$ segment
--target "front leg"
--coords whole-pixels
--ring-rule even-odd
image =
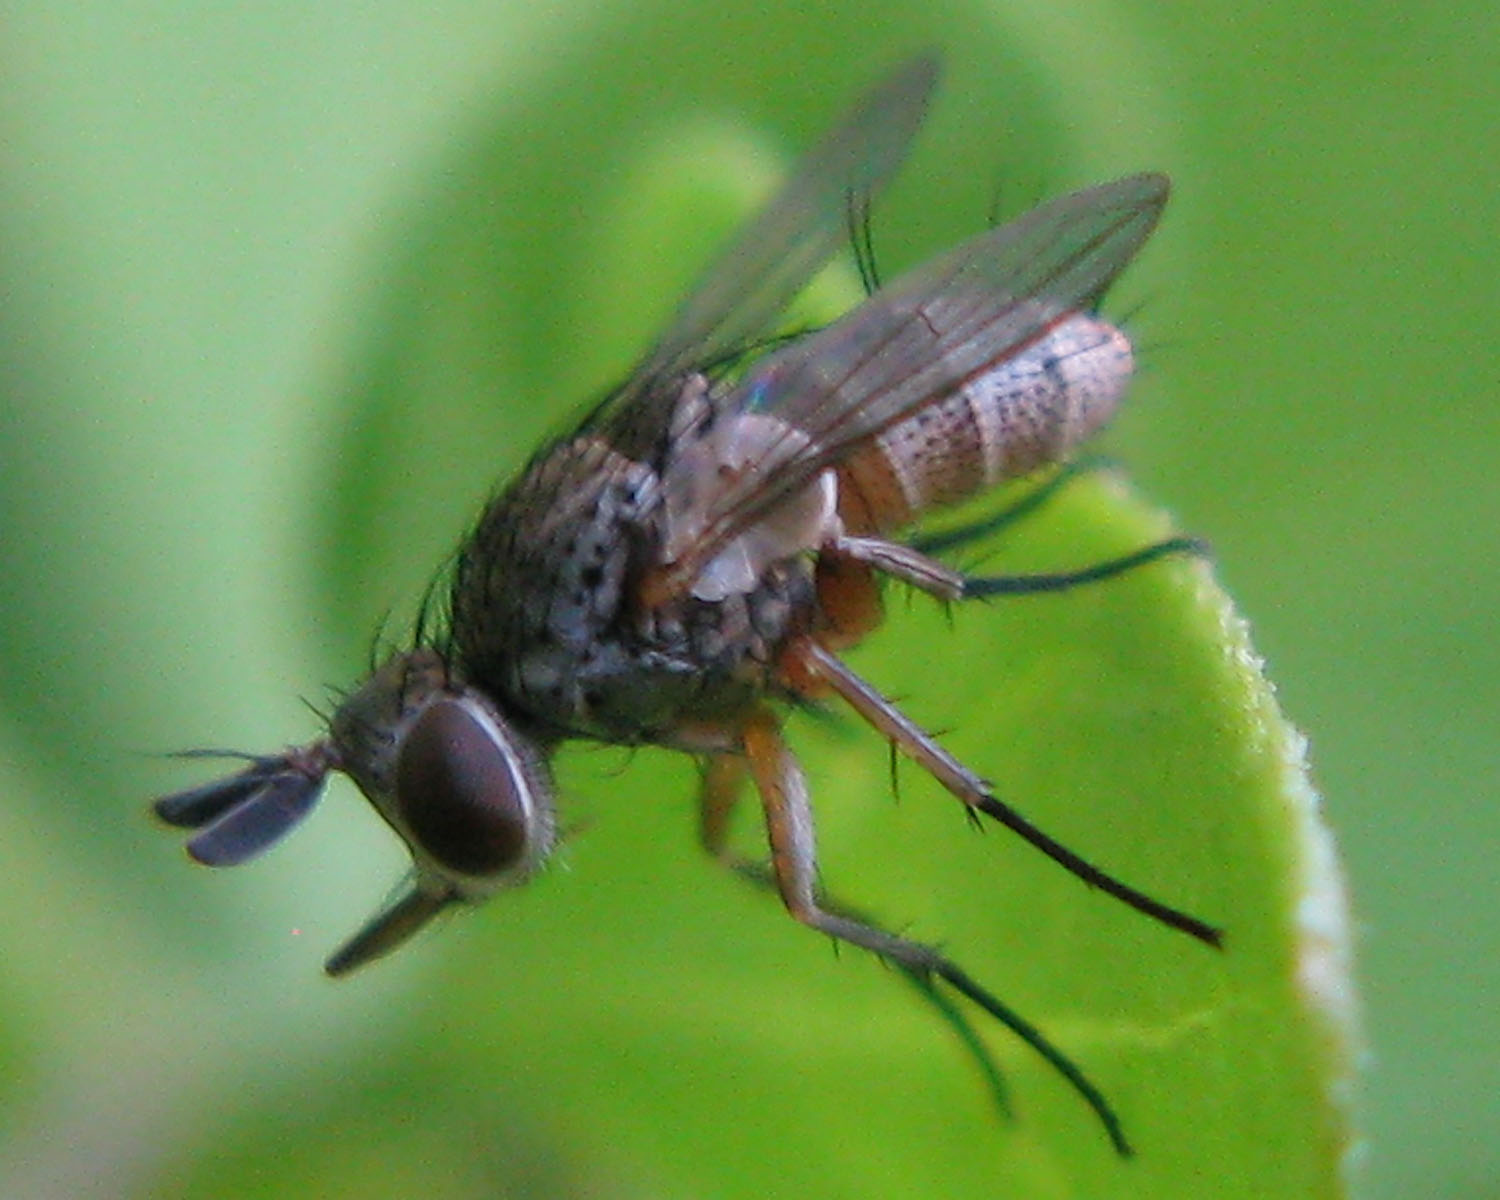
[[[799,921],[834,938],[865,949],[896,965],[931,993],[934,979],[942,980],[1009,1029],[1059,1072],[1096,1114],[1118,1154],[1128,1157],[1133,1151],[1109,1102],[1078,1066],[1041,1033],[934,948],[893,935],[869,923],[833,909],[821,902],[817,886],[815,829],[806,778],[783,738],[774,715],[763,709],[752,713],[742,732],[746,760],[762,802],[770,845],[773,882],[789,912]]]
[[[729,823],[750,770],[744,752],[721,752],[710,755],[702,764],[699,795],[700,813],[700,841],[707,854],[762,891],[779,892],[777,879],[767,864],[745,858],[729,849]],[[949,994],[938,989],[929,975],[917,973],[898,963],[903,976],[951,1029],[973,1059],[1002,1115],[1012,1115],[1005,1081],[996,1060],[967,1015]],[[857,911],[823,893],[820,900],[824,909],[855,921],[865,920]]]

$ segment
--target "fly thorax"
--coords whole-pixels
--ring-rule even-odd
[[[452,596],[454,642],[464,668],[477,682],[507,696],[542,720],[553,721],[569,710],[571,682],[584,660],[606,646],[619,619],[627,583],[646,545],[659,495],[655,471],[614,451],[599,437],[581,437],[553,448],[491,505],[460,556]]]

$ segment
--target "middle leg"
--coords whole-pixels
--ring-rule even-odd
[[[796,639],[784,653],[783,672],[800,682],[815,681],[835,692],[901,752],[924,768],[967,807],[971,815],[980,812],[1012,830],[1078,878],[1165,925],[1218,948],[1222,942],[1222,931],[1209,923],[1155,899],[1097,867],[1030,822],[1021,813],[995,796],[990,786],[832,653],[809,636]]]

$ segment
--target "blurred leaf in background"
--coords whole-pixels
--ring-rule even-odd
[[[395,629],[496,480],[626,368],[717,239],[866,81],[916,47],[943,46],[950,69],[927,131],[875,224],[887,276],[977,228],[997,189],[1007,208],[1142,167],[1170,171],[1178,188],[1163,231],[1119,291],[1148,368],[1108,446],[1215,551],[1297,720],[1311,731],[1331,816],[1343,835],[1361,919],[1374,1066],[1364,1110],[1369,1195],[1470,1196],[1494,1191],[1500,933],[1491,860],[1500,664],[1492,627],[1496,412],[1496,159],[1487,153],[1500,66],[1488,7],[970,3],[703,10],[678,4],[412,5],[10,5],[0,56],[7,170],[0,174],[0,506],[6,912],[0,1010],[0,1162],[13,1195],[456,1195],[1070,1194],[1058,1153],[1094,1195],[1125,1194],[1214,1157],[1199,1111],[1160,1110],[1170,1091],[1106,1028],[1115,979],[1160,978],[1162,1012],[1182,1013],[1257,956],[1233,944],[1222,962],[1170,944],[998,837],[968,838],[943,799],[911,780],[894,806],[874,739],[799,728],[819,794],[826,870],[841,889],[950,947],[1103,1074],[1118,1103],[1178,1139],[1126,1168],[1110,1159],[1070,1096],[1007,1045],[1019,1120],[997,1125],[964,1061],[887,974],[852,954],[836,962],[769,902],[717,878],[692,846],[690,765],[651,752],[582,751],[563,763],[570,816],[585,826],[559,870],[342,988],[317,979],[318,962],[401,873],[400,854],[347,792],[253,871],[193,873],[142,817],[144,799],[185,780],[151,752],[204,743],[267,750],[312,730],[303,706],[357,676],[382,617]],[[1069,841],[1102,837],[1157,890],[1212,882],[1216,790],[1204,781],[1200,830],[1118,808],[1083,747],[1157,693],[1101,689],[1142,669],[1082,653],[1092,646],[1180,649],[1114,631],[1131,614],[1181,610],[1196,575],[1176,569],[1089,597],[961,613],[953,632],[920,605],[901,613],[858,663]],[[1068,565],[1134,536],[1156,519],[1104,480],[1006,543],[996,569]],[[1276,1077],[1286,1042],[1271,1042],[1245,1083]],[[1255,913],[1214,911],[1231,929],[1256,927]],[[1233,878],[1201,898],[1232,909]]]

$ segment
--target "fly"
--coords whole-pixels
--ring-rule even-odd
[[[251,759],[234,775],[157,800],[157,816],[191,832],[187,852],[206,866],[236,866],[268,848],[310,812],[330,771],[349,775],[410,850],[415,870],[409,889],[332,956],[325,969],[337,977],[393,950],[440,912],[524,882],[543,866],[558,839],[550,758],[569,739],[675,747],[700,761],[701,841],[713,857],[776,893],[796,920],[898,966],[973,1048],[981,1045],[948,988],[1003,1024],[1057,1068],[1094,1111],[1121,1155],[1131,1151],[1113,1107],[1082,1071],[1038,1031],[936,949],[886,932],[819,890],[810,785],[781,732],[788,704],[837,696],[967,807],[1010,828],[1075,875],[1168,926],[1216,946],[1220,931],[1119,881],[1038,830],[838,657],[879,625],[881,580],[895,579],[947,602],[1008,592],[1058,590],[1110,577],[1197,544],[1177,537],[1072,574],[989,578],[960,573],[933,557],[939,541],[895,538],[925,513],[1068,457],[1117,407],[1134,366],[1130,342],[1093,309],[1155,227],[1169,192],[1165,176],[1143,173],[1069,195],[971,239],[880,289],[834,324],[792,340],[768,341],[787,305],[837,248],[846,218],[894,173],[923,118],[939,67],[920,57],[886,77],[796,167],[785,185],[724,249],[625,383],[565,438],[543,448],[485,509],[457,556],[440,628],[380,665],[338,705],[324,734],[303,747]],[[748,783],[760,799],[769,841],[769,863],[741,860],[727,846],[728,816]]]

